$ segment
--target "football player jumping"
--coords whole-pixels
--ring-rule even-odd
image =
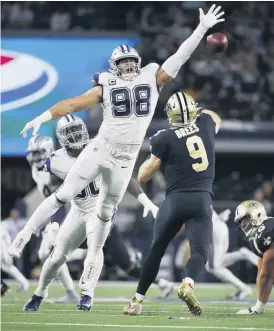
[[[189,38],[183,42],[175,54],[169,57],[161,67],[155,63],[151,63],[141,69],[141,59],[136,50],[126,45],[121,45],[114,50],[110,59],[110,72],[97,74],[93,78],[95,86],[83,95],[74,98],[61,101],[27,124],[21,132],[25,138],[29,129],[33,129],[33,134],[37,133],[42,123],[76,112],[93,107],[98,103],[102,103],[104,114],[103,122],[97,135],[81,153],[67,175],[62,186],[39,206],[29,220],[24,230],[19,233],[10,248],[9,253],[13,256],[19,256],[33,233],[45,220],[56,212],[61,206],[75,197],[101,173],[101,187],[97,204],[97,215],[93,221],[93,228],[90,232],[88,240],[90,244],[88,252],[86,270],[82,280],[86,280],[96,264],[100,252],[109,233],[113,211],[120,202],[128,185],[136,160],[147,130],[153,116],[160,91],[165,84],[175,78],[181,67],[189,58],[198,45],[209,28],[220,22],[224,22],[224,12],[220,12],[221,6],[212,5],[207,14],[200,9],[200,23]],[[86,282],[86,291],[90,286]]]
[[[251,249],[258,257],[258,270],[256,284],[257,282],[257,301],[254,307],[240,310],[237,314],[259,314],[263,313],[271,292],[274,282],[274,217],[269,217],[266,215],[266,211],[264,207],[260,202],[252,200],[242,202],[237,208],[234,221],[244,233],[249,241]]]

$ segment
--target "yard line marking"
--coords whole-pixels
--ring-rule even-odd
[[[217,326],[181,326],[183,325],[178,326],[158,325],[159,326],[153,325],[136,325],[114,324],[93,324],[71,323],[50,323],[28,322],[2,322],[2,324],[10,324],[33,325],[38,325],[61,326],[74,326],[97,327],[103,327],[136,328],[153,328],[176,329],[201,329],[234,330],[257,331],[274,331],[274,329],[258,328],[233,327]]]

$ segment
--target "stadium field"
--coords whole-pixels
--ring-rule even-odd
[[[193,331],[204,330],[235,330],[257,331],[274,330],[274,296],[272,293],[271,302],[263,315],[235,315],[239,309],[246,307],[255,300],[255,287],[253,295],[248,298],[250,301],[235,302],[225,301],[225,298],[233,292],[233,287],[221,284],[197,284],[196,289],[197,296],[202,303],[204,311],[202,316],[198,317],[192,316],[187,310],[186,306],[177,299],[175,293],[168,299],[160,299],[161,292],[155,287],[151,287],[143,308],[143,314],[137,317],[123,315],[123,308],[130,300],[134,293],[136,284],[131,282],[100,282],[96,292],[96,297],[93,310],[89,312],[78,311],[75,304],[60,304],[43,302],[38,313],[23,312],[23,306],[32,294],[36,283],[32,283],[30,290],[25,293],[19,293],[15,291],[15,286],[11,285],[11,290],[2,300],[1,308],[2,318],[2,331],[64,331],[75,330],[79,331],[86,330],[118,331],[129,330],[137,331],[160,330],[189,330]],[[58,297],[64,295],[64,291],[58,283],[54,283],[49,292],[49,298]]]

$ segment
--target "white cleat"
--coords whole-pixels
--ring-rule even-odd
[[[244,299],[252,294],[252,288],[247,286],[246,289],[242,290],[240,290],[231,298],[233,299],[231,300],[240,301]]]
[[[135,297],[131,300],[133,301],[128,305],[125,306],[123,312],[127,315],[140,315],[142,311],[142,301],[138,301]]]
[[[23,230],[19,232],[14,240],[8,249],[8,254],[13,257],[18,259],[21,255],[24,248],[29,241],[31,237],[31,234],[28,234]]]
[[[176,290],[174,283],[172,282],[166,281],[168,280],[161,279],[158,284],[159,287],[163,294],[163,297],[166,298],[174,291]]]

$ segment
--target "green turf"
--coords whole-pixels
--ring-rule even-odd
[[[162,294],[156,287],[151,288],[147,296],[147,300],[143,307],[143,315],[135,317],[123,315],[122,311],[125,304],[129,302],[135,290],[135,286],[131,284],[110,283],[110,284],[101,283],[95,292],[98,301],[94,303],[94,309],[90,312],[77,311],[76,304],[62,304],[42,303],[40,310],[36,313],[23,312],[23,306],[33,292],[34,286],[26,293],[17,293],[12,285],[12,290],[2,300],[2,331],[17,331],[21,330],[28,331],[43,331],[88,330],[120,331],[127,330],[190,330],[246,330],[255,331],[274,330],[274,305],[269,305],[264,315],[236,315],[237,310],[248,307],[248,304],[222,302],[217,304],[203,302],[203,315],[199,317],[192,316],[187,310],[185,305],[177,300],[156,302],[154,299]],[[195,291],[199,300],[222,300],[233,291],[232,287],[219,285],[210,287],[201,285]],[[50,297],[62,296],[64,292],[60,286],[55,284],[50,291]],[[247,299],[256,299],[254,295]],[[171,298],[176,299],[176,292]],[[272,301],[274,296],[272,293]]]

